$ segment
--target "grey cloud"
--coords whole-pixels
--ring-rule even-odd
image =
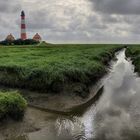
[[[26,14],[27,32],[29,37],[32,37],[37,31],[41,34],[44,40],[55,42],[88,42],[92,43],[97,42],[95,43],[102,42],[133,42],[138,41],[140,36],[138,28],[139,28],[140,19],[137,14],[139,13],[139,1],[137,0],[77,0],[70,0],[66,2],[65,0],[46,0],[42,1],[36,0],[32,1],[24,0],[13,0],[15,1],[8,0],[0,1],[0,26],[1,32],[0,36],[4,39],[7,34],[12,33],[18,38],[20,33],[20,11],[24,9]],[[132,6],[129,8],[130,4]]]
[[[11,13],[11,14],[16,12],[20,10],[21,9],[21,5],[20,2],[16,1],[6,0],[5,1],[1,1],[0,4],[0,12],[3,13]]]
[[[132,14],[140,14],[140,1],[138,0],[89,0],[93,3],[94,9],[98,11],[103,13],[114,14],[127,14],[125,15]]]

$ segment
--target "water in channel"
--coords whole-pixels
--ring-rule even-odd
[[[104,83],[104,89],[102,94],[99,100],[86,110],[82,116],[71,116],[67,117],[58,115],[55,119],[51,119],[51,124],[36,132],[30,133],[25,136],[19,137],[13,140],[139,140],[140,138],[140,79],[134,71],[134,67],[131,61],[125,59],[125,50],[119,52],[116,56],[118,60],[112,64],[111,70],[106,79]],[[47,118],[46,121],[50,121]]]

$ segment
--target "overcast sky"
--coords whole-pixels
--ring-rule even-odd
[[[27,30],[28,36],[30,39],[36,32],[40,33],[44,40],[54,43],[115,43],[136,43],[140,42],[140,0],[0,0],[0,38],[3,39],[7,36],[7,34],[11,33],[17,38],[19,38],[20,32],[20,14],[21,10],[24,10],[26,15]]]

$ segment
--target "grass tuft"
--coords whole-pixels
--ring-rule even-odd
[[[18,93],[14,91],[12,92],[0,92],[0,118],[1,120],[7,117],[9,117],[15,120],[23,119],[21,118],[24,116],[24,112],[27,106],[27,103],[25,99]]]

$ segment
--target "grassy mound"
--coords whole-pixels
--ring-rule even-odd
[[[37,45],[35,46],[42,47],[48,47],[46,46],[50,45],[52,44],[45,42],[47,41],[43,41],[41,42]]]
[[[27,104],[23,97],[18,93],[16,92],[0,92],[0,120],[5,119],[3,118],[9,117],[15,120],[19,120],[20,119],[24,116],[24,112],[27,106]]]
[[[130,46],[127,50],[126,53],[127,57],[131,57],[134,65],[135,65],[135,71],[139,73],[140,75],[140,45],[132,45],[134,46]]]
[[[27,88],[25,89],[44,91],[58,92],[61,91],[65,84],[74,83],[78,82],[87,85],[90,83],[96,81],[100,77],[106,72],[106,64],[110,61],[114,54],[116,50],[120,49],[123,46],[119,45],[85,45],[87,44],[81,45],[66,45],[62,44],[60,45],[48,45],[48,47],[21,47],[23,48],[15,47],[10,48],[8,47],[4,48],[0,48],[0,84],[6,85],[12,87]]]

